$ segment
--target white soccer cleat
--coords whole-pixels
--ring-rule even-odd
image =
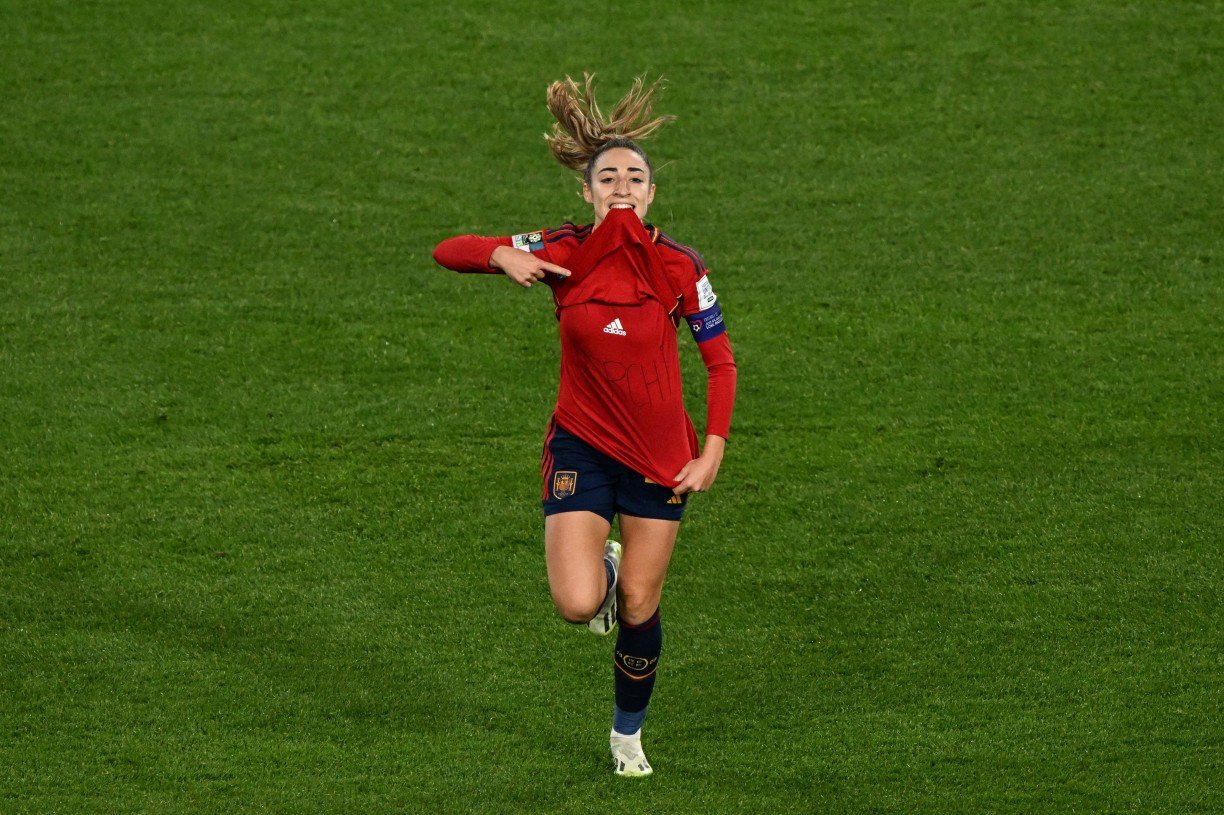
[[[613,577],[612,584],[604,601],[597,613],[588,624],[589,631],[602,636],[611,632],[616,627],[618,608],[616,597],[620,563],[623,549],[620,543],[608,539],[605,544],[604,559],[612,564]]]
[[[653,771],[651,766],[644,754],[641,743],[641,729],[631,735],[622,735],[613,730],[610,736],[610,746],[615,765],[615,773],[622,776],[637,777],[650,775]]]

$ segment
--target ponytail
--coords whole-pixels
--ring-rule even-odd
[[[676,118],[669,115],[653,117],[653,96],[663,81],[662,76],[647,87],[644,75],[636,78],[631,88],[615,106],[610,117],[604,116],[594,97],[594,75],[585,74],[582,88],[570,77],[552,83],[547,90],[547,105],[556,120],[551,133],[544,137],[555,159],[565,167],[581,172],[588,185],[591,180],[591,169],[596,158],[606,150],[615,147],[625,147],[639,153],[650,167],[649,159],[636,142],[648,138],[662,125]]]

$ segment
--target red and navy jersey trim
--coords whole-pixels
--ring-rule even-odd
[[[659,230],[655,230],[656,234],[655,243],[681,253],[693,263],[695,277],[699,278],[708,271],[706,266],[700,254],[693,248],[675,241]]]
[[[541,459],[542,485],[542,500],[549,500],[549,482],[554,460],[551,450],[551,443],[557,431],[555,415],[549,418]]]
[[[584,225],[575,225],[569,222],[567,222],[554,229],[546,231],[544,242],[546,245],[568,239],[573,239],[581,243],[589,236],[592,228],[590,224]]]

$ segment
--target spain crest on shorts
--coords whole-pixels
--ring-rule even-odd
[[[576,487],[577,471],[564,471],[560,470],[555,472],[552,487],[553,496],[557,499],[563,499],[574,494]]]

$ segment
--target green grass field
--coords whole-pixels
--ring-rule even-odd
[[[0,31],[0,808],[4,813],[1194,813],[1220,811],[1224,448],[1223,7],[1217,2],[946,2],[512,4],[31,2],[7,1]],[[544,574],[538,480],[539,447],[556,391],[558,344],[547,292],[439,270],[429,258],[435,242],[454,233],[507,234],[589,217],[572,177],[546,155],[546,84],[593,69],[609,102],[641,71],[669,78],[662,108],[680,117],[652,143],[659,189],[651,220],[704,253],[727,315],[741,382],[731,443],[715,490],[692,503],[664,597],[666,648],[646,737],[656,775],[641,782],[613,778],[605,749],[611,702],[611,647],[554,615]],[[682,342],[691,413],[702,425],[704,372],[687,336]]]

